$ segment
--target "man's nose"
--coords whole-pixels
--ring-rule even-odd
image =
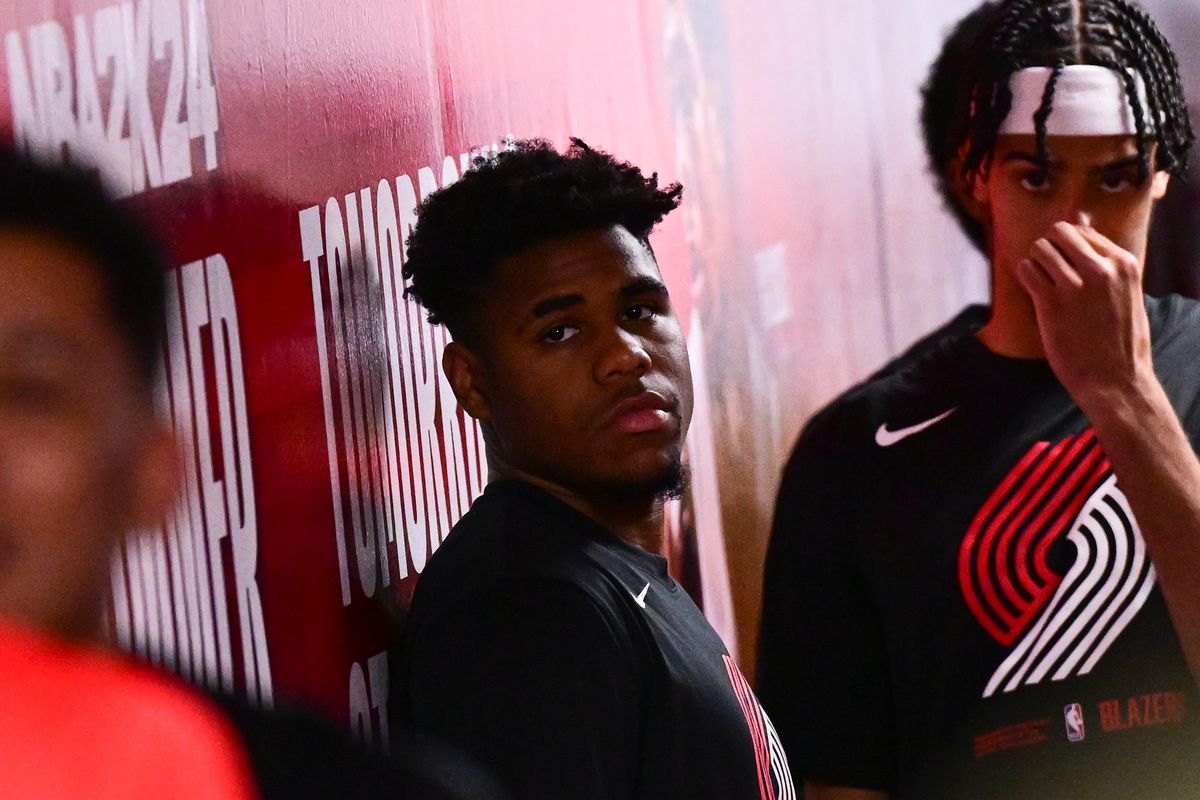
[[[616,328],[612,334],[605,339],[602,350],[597,360],[596,377],[599,382],[603,383],[613,379],[627,377],[631,375],[639,377],[647,372],[652,364],[652,360],[641,338],[621,328]]]
[[[1057,210],[1054,222],[1064,221],[1074,225],[1091,227],[1093,225],[1094,213],[1081,193],[1071,193],[1064,197],[1061,205]]]
[[[1087,227],[1092,227],[1093,216],[1090,211],[1083,209],[1075,209],[1071,217],[1068,221],[1076,225]]]

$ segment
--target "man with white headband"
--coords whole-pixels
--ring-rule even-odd
[[[1200,440],[1200,305],[1178,298],[1146,299],[1140,287],[1151,210],[1185,162],[1193,138],[1173,53],[1146,13],[1124,0],[1007,0],[974,45],[954,125],[965,176],[984,214],[992,271],[992,315],[980,332],[949,337],[907,369],[857,390],[809,422],[783,478],[766,570],[759,691],[811,800],[876,800],[880,798],[1200,798],[1200,466],[1193,449]]]

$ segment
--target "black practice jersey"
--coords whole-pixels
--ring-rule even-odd
[[[948,337],[908,368],[847,395],[809,422],[784,473],[767,561],[759,687],[798,774],[827,783],[887,790],[903,798],[1200,797],[1195,690],[1136,521],[1090,424],[1043,360],[1016,360],[990,352],[970,333]],[[1189,300],[1148,300],[1156,370],[1193,443],[1200,443],[1200,307]]]
[[[869,376],[863,383],[875,381],[900,371],[918,360],[941,343],[945,339],[950,336],[971,333],[979,330],[990,318],[991,310],[989,305],[971,304],[960,310],[956,316],[914,342],[904,351]],[[859,387],[847,391],[850,393]]]
[[[402,701],[416,730],[445,738],[479,760],[520,798],[746,800],[795,798],[787,764],[775,732],[724,645],[684,590],[669,577],[664,559],[627,543],[551,495],[526,483],[493,482],[448,536],[423,573],[413,600],[401,667]]]

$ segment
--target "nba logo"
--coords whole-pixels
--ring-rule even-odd
[[[1079,703],[1074,703],[1065,707],[1064,713],[1067,736],[1069,742],[1076,743],[1084,740],[1085,736],[1085,726],[1082,707]]]

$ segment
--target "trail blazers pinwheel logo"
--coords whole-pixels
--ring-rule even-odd
[[[1089,673],[1139,612],[1154,587],[1156,575],[1130,507],[1092,430],[1057,443],[1039,442],[1017,464],[980,509],[968,531],[959,553],[959,578],[965,600],[980,624],[999,642],[1012,648],[985,687],[984,697],[1049,680],[1055,681]],[[1074,560],[1064,574],[1057,574],[1047,563],[1048,550],[1064,536],[1074,548]]]

